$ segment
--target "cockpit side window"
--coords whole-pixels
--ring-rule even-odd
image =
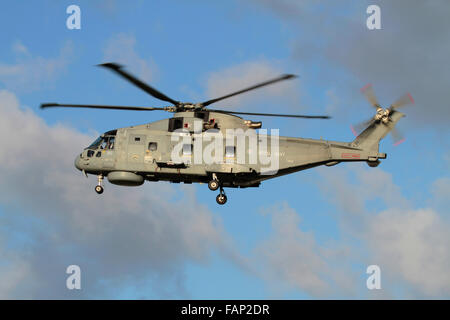
[[[105,148],[110,150],[114,149],[115,139],[114,135],[109,137],[105,137],[106,143],[106,144]]]

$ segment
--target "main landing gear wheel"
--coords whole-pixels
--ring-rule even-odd
[[[216,198],[216,202],[221,205],[224,205],[227,201],[227,196],[224,194],[220,193]]]
[[[216,202],[221,205],[224,205],[227,201],[227,196],[225,194],[223,187],[220,187],[220,191],[219,195],[216,196]]]
[[[98,194],[102,194],[104,190],[102,186],[101,185],[97,185],[95,188],[95,190]]]
[[[208,188],[212,191],[216,191],[219,187],[219,182],[216,180],[212,180],[208,182]]]

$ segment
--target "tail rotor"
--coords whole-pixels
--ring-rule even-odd
[[[379,104],[371,84],[368,84],[361,89],[361,91],[364,95],[372,107],[376,108],[376,114],[371,118],[367,120],[352,126],[351,128],[354,134],[358,135],[367,128],[376,123],[381,123],[389,126],[390,122],[392,122],[392,115],[396,112],[398,108],[402,108],[407,105],[414,104],[414,100],[411,94],[407,93],[402,96],[398,99],[388,108],[384,108]],[[390,132],[391,136],[394,146],[398,145],[405,141],[403,134],[396,128],[392,128]]]

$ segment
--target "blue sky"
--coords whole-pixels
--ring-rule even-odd
[[[319,3],[312,1],[102,1],[48,1],[2,4],[0,15],[0,87],[2,180],[0,194],[0,298],[198,298],[202,299],[327,298],[449,298],[450,280],[447,271],[450,264],[448,201],[450,177],[448,86],[450,79],[443,67],[450,52],[446,1],[423,3],[376,1]],[[354,139],[349,126],[371,116],[371,109],[358,89],[372,82],[382,105],[387,105],[408,90],[416,101],[398,125],[408,140],[395,148],[387,136],[380,148],[389,155],[376,170],[360,163],[308,170],[263,183],[259,189],[227,189],[228,203],[220,208],[206,185],[176,185],[150,182],[138,189],[108,185],[102,198],[94,194],[95,177],[85,178],[72,166],[76,154],[100,133],[115,128],[159,120],[171,116],[165,113],[88,110],[38,110],[40,102],[165,106],[96,64],[117,61],[174,99],[197,102],[285,73],[299,74],[299,79],[230,100],[220,106],[235,110],[289,113],[331,114],[333,120],[319,121],[262,118],[264,128],[280,128],[280,135],[347,141]],[[65,266],[79,264],[83,275],[83,288],[79,293],[65,289]],[[381,265],[383,289],[375,292],[365,289],[367,265]],[[367,5],[379,3],[382,14],[382,30],[369,31],[365,26]],[[81,7],[81,30],[66,29],[66,7],[73,3]]]

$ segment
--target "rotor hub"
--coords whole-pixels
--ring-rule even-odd
[[[385,109],[381,107],[377,107],[376,113],[374,117],[375,120],[380,121],[386,124],[387,123],[389,122],[389,117],[391,113],[391,111],[387,108]]]

